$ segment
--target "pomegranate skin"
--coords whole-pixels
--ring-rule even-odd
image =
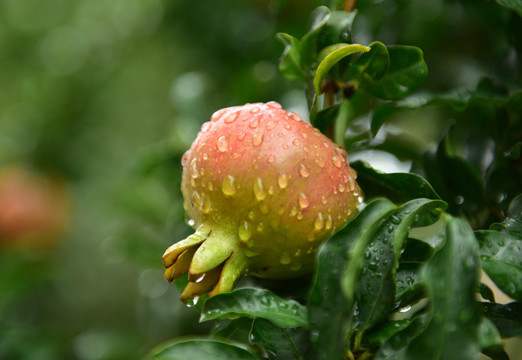
[[[206,278],[218,282],[212,294],[230,290],[238,279],[246,273],[268,278],[292,278],[308,273],[313,269],[316,252],[321,243],[330,237],[354,216],[362,200],[361,190],[357,184],[355,171],[350,168],[345,151],[296,114],[286,111],[276,101],[264,104],[259,103],[221,109],[212,115],[211,120],[203,125],[195,141],[182,158],[183,172],[182,190],[188,223],[197,230],[194,236],[173,245],[163,256],[167,268],[166,279],[172,280],[188,267],[189,277],[197,286]],[[186,258],[184,268],[174,266],[184,252]],[[190,298],[194,296],[190,291],[182,297]]]

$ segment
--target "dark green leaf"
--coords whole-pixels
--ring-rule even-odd
[[[263,319],[255,319],[251,333],[251,343],[262,348],[265,354],[264,359],[277,360],[283,359],[288,360],[301,360],[309,358],[308,339],[309,333],[300,328],[282,328],[278,327],[271,322]]]
[[[282,56],[279,63],[279,71],[282,75],[288,79],[293,80],[306,80],[306,73],[303,69],[301,65],[301,53],[302,49],[301,42],[296,38],[288,34],[284,33],[278,33],[277,35],[278,39],[282,41],[285,46]]]
[[[496,0],[496,2],[503,6],[511,9],[515,11],[521,16],[522,16],[522,0]]]
[[[210,359],[217,360],[259,360],[259,358],[251,352],[243,348],[221,341],[206,339],[191,339],[189,340],[179,340],[162,345],[153,350],[146,358],[146,360],[206,360]]]
[[[407,240],[407,245],[402,254],[400,259],[401,263],[408,262],[412,262],[421,263],[425,262],[433,255],[434,251],[433,247],[427,243],[423,241],[416,239],[411,238]]]
[[[476,330],[479,320],[479,314],[474,299],[474,291],[478,282],[479,270],[478,247],[472,230],[465,221],[447,215],[446,244],[427,262],[422,275],[430,300],[432,317],[428,326],[422,333],[410,343],[406,352],[407,358],[416,359],[439,359],[450,360],[478,358],[479,350],[478,336]]]
[[[439,200],[415,199],[395,210],[379,224],[379,228],[364,253],[364,257],[362,271],[357,281],[356,297],[358,304],[359,331],[364,331],[386,317],[395,304],[395,275],[399,259],[410,229],[415,221],[425,213],[429,213],[434,209],[441,209],[445,208],[445,203]]]
[[[407,328],[411,323],[411,319],[404,319],[400,320],[393,320],[386,322],[381,326],[376,329],[369,331],[365,338],[369,345],[374,346],[381,347],[393,336]]]
[[[317,42],[318,49],[321,49],[336,43],[352,43],[351,30],[352,24],[356,15],[356,11],[349,12],[341,11],[332,11],[330,16],[324,27],[323,27],[318,35]]]
[[[506,217],[504,221],[500,224],[493,224],[491,228],[495,230],[505,230],[512,235],[519,238],[522,238],[522,194],[516,197],[511,203]]]
[[[253,320],[248,318],[240,318],[232,320],[224,320],[216,323],[216,325],[213,330],[212,335],[214,338],[221,339],[231,340],[243,342],[248,342],[249,336],[252,326]]]
[[[415,263],[401,263],[397,271],[396,276],[396,302],[402,307],[408,304],[412,299],[416,299],[418,295],[422,293],[423,289],[423,285],[420,276],[420,265]]]
[[[423,57],[423,53],[419,48],[410,46],[401,46],[397,45],[388,47],[388,51],[390,59],[390,63],[387,72],[377,80],[365,82],[364,90],[375,96],[382,99],[392,100],[401,99],[413,91],[423,82],[427,75],[428,69]]]
[[[377,196],[385,196],[395,202],[404,202],[413,199],[418,198],[441,199],[426,180],[420,176],[412,173],[394,173],[388,174],[380,172],[374,169],[366,163],[359,161],[351,163],[351,167],[357,171],[358,175],[357,181],[363,189],[367,198],[371,198]]]
[[[487,300],[491,302],[495,302],[495,297],[493,292],[490,287],[482,283],[480,284],[479,285],[479,292],[482,298]]]
[[[316,113],[314,118],[310,120],[312,120],[312,124],[320,130],[324,134],[326,134],[328,129],[333,125],[336,119],[340,112],[341,104],[335,104],[337,105],[330,106]]]
[[[355,301],[354,297],[355,283],[358,273],[350,274],[352,290],[351,297],[347,299],[343,298],[340,278],[350,259],[359,260],[359,270],[363,257],[357,258],[357,252],[362,256],[364,249],[371,239],[375,225],[387,213],[396,207],[387,199],[378,199],[369,203],[363,211],[343,229],[322,245],[318,254],[318,261],[315,275],[309,298],[309,315],[312,341],[315,342],[318,359],[330,360],[341,359],[346,346],[347,337],[350,327]]]
[[[513,299],[522,300],[522,240],[514,237],[509,234],[491,230],[476,231],[476,237],[480,244],[480,256],[483,269],[498,287]]]
[[[486,317],[482,317],[478,327],[478,338],[481,348],[485,349],[502,345],[502,340],[500,334],[498,330],[491,320]]]
[[[522,304],[518,302],[513,302],[505,305],[501,304],[482,302],[481,304],[480,302],[482,313],[486,316],[493,322],[499,331],[502,338],[507,338],[517,336],[522,336]]]
[[[281,327],[308,327],[307,312],[306,308],[294,300],[284,300],[268,290],[251,288],[242,288],[228,293],[224,293],[216,295],[208,299],[205,303],[202,310],[200,321],[232,318],[240,316],[251,318],[263,318],[271,321],[275,324]]]
[[[357,87],[363,87],[374,82],[379,80],[388,70],[390,62],[390,58],[386,46],[380,42],[375,42],[370,45],[370,51],[362,54],[350,67],[350,72],[354,80],[357,84]]]

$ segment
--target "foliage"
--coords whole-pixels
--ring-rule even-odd
[[[346,148],[352,157],[374,149],[411,162],[410,172],[381,172],[362,160],[352,163],[359,174],[358,181],[368,197],[365,206],[358,216],[322,246],[317,256],[317,266],[304,297],[301,291],[283,293],[250,285],[206,300],[201,309],[201,321],[221,320],[211,338],[217,347],[224,341],[240,341],[251,358],[276,359],[478,359],[482,353],[494,359],[509,359],[502,345],[502,337],[521,336],[522,319],[518,314],[522,297],[521,178],[522,95],[519,83],[501,83],[499,79],[481,78],[475,88],[437,89],[436,78],[418,94],[412,94],[428,79],[428,66],[419,47],[408,45],[388,45],[379,41],[363,44],[353,43],[358,37],[354,24],[360,16],[370,22],[365,8],[341,10],[347,3],[322,6],[313,11],[308,32],[300,38],[283,32],[277,35],[285,46],[278,68],[284,77],[304,84],[311,123]],[[431,140],[434,145],[409,147],[405,141],[412,121],[439,131]],[[485,271],[499,288],[515,301],[505,305],[495,303],[493,293],[481,280],[481,271]],[[168,347],[151,355],[151,359],[175,359]],[[518,16],[499,7],[491,10],[511,17],[520,24]],[[500,5],[519,11],[518,3],[498,1]],[[198,357],[199,340],[194,340],[192,356]]]

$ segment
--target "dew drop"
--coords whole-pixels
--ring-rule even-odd
[[[410,306],[412,305],[408,305],[404,307],[399,309],[400,314],[401,313],[405,313],[410,311],[412,307]]]
[[[285,135],[281,132],[279,132],[278,131],[277,136],[282,137]]]
[[[255,198],[259,201],[261,201],[265,199],[267,195],[264,189],[263,183],[261,178],[259,177],[257,177],[254,182],[253,187]]]
[[[201,196],[198,191],[194,190],[192,194],[192,203],[196,205],[197,207],[201,208],[203,204],[204,199]]]
[[[285,150],[289,148],[288,144],[283,144],[282,146],[284,150],[285,148]]]
[[[322,204],[326,205],[327,203],[327,198],[323,195],[321,198],[321,200]]]
[[[281,189],[283,189],[287,187],[288,185],[288,178],[287,174],[283,173],[279,175],[278,180],[278,184]]]
[[[230,175],[227,175],[223,181],[222,186],[222,191],[225,195],[230,196],[234,195],[235,194],[237,190],[234,183],[235,181],[234,177]]]
[[[284,251],[279,260],[279,261],[282,265],[286,265],[290,264],[292,259],[291,258],[289,254],[285,252]]]
[[[269,213],[269,207],[267,203],[264,202],[260,204],[259,208],[261,212],[261,213],[265,215]]]
[[[249,223],[246,221],[244,221],[244,222],[240,224],[238,231],[238,235],[241,241],[243,242],[247,242],[252,236],[252,230]]]
[[[298,212],[296,217],[298,220],[302,220],[304,216],[302,213],[303,212]]]
[[[307,177],[310,175],[308,168],[303,164],[301,162],[299,171],[301,175],[301,176],[306,178]]]
[[[255,216],[255,212],[254,211],[250,211],[248,215],[248,216],[250,220],[254,220]]]
[[[263,138],[264,134],[260,132],[259,133],[255,133],[252,138],[252,141],[253,145],[257,147],[261,145],[263,141]]]
[[[292,143],[294,144],[292,145],[299,146],[300,145],[300,141],[298,139],[294,139]]]
[[[209,182],[208,185],[208,189],[209,191],[213,191],[214,190],[214,186],[212,182]]]
[[[199,176],[198,172],[197,163],[197,159],[195,158],[191,160],[190,167],[190,173],[191,177],[195,179],[196,178]]]
[[[325,222],[325,227],[328,231],[329,230],[331,229],[333,224],[333,220],[330,214],[327,217],[326,221]]]
[[[243,141],[246,135],[246,134],[247,133],[243,132],[239,134],[238,139],[239,141]]]
[[[299,115],[294,113],[288,112],[288,116],[294,120],[296,121],[300,121],[302,120],[300,116]]]
[[[191,178],[190,181],[190,183],[193,188],[196,188],[197,186],[197,185],[194,178]]]
[[[285,129],[287,130],[291,130],[291,125],[289,123],[285,123],[284,126]]]
[[[212,209],[211,201],[210,201],[209,197],[205,197],[201,207],[201,211],[205,214],[209,214]]]
[[[238,117],[239,113],[237,112],[230,112],[232,113],[228,113],[224,118],[224,122],[228,124],[229,124],[235,121]]]
[[[314,230],[319,231],[323,229],[325,225],[325,220],[322,213],[320,212],[319,212],[314,222]]]
[[[268,194],[273,195],[274,193],[274,187],[272,186],[270,186],[268,190]]]
[[[303,133],[301,134],[304,139],[307,139],[308,135],[305,133]]]
[[[222,152],[226,152],[228,148],[228,141],[226,137],[226,136],[222,135],[224,136],[219,137],[219,138],[217,141],[217,146],[219,151]]]
[[[208,160],[209,158],[207,153],[203,153],[202,155],[202,159],[204,160]]]
[[[316,160],[314,161],[316,165],[320,168],[323,168],[325,165],[325,163],[323,159],[319,158],[318,159],[314,159]]]
[[[211,122],[206,122],[202,124],[201,129],[202,132],[206,132],[209,131],[209,130],[211,126]]]
[[[260,107],[258,106],[253,106],[249,111],[250,113],[255,114],[259,112],[260,112]]]
[[[344,184],[339,184],[338,188],[339,192],[343,193],[345,190],[346,189]]]
[[[258,222],[257,228],[256,228],[258,232],[262,232],[263,231],[265,226],[264,223],[260,222],[259,224]]]
[[[268,163],[272,163],[275,162],[276,159],[274,155],[272,155],[268,157],[267,161]]]
[[[274,101],[270,101],[266,103],[266,105],[275,109],[282,109],[282,107],[278,102]]]
[[[294,205],[290,211],[289,215],[292,217],[296,215],[298,212],[297,208]]]
[[[342,166],[342,162],[340,158],[337,156],[333,156],[331,159],[332,162],[335,167],[340,168]]]
[[[265,128],[266,130],[270,130],[277,126],[277,121],[273,120],[270,120],[267,124]]]
[[[301,209],[303,209],[307,208],[310,204],[310,202],[304,193],[300,193],[299,195],[298,202]]]
[[[255,117],[251,119],[249,123],[249,127],[252,129],[254,129],[258,127],[259,123],[259,118],[257,117]]]

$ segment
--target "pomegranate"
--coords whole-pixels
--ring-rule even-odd
[[[189,282],[181,296],[182,300],[191,299],[211,290],[210,295],[231,291],[238,280],[246,274],[269,278],[290,278],[300,276],[313,270],[315,254],[320,244],[341,228],[355,215],[362,200],[362,193],[356,181],[356,173],[349,165],[346,152],[295,113],[285,111],[276,101],[264,104],[259,103],[221,109],[213,114],[210,121],[203,124],[200,133],[182,159],[183,171],[182,191],[188,224],[195,229],[195,233],[168,248],[163,256],[166,280],[172,281],[188,271]]]

